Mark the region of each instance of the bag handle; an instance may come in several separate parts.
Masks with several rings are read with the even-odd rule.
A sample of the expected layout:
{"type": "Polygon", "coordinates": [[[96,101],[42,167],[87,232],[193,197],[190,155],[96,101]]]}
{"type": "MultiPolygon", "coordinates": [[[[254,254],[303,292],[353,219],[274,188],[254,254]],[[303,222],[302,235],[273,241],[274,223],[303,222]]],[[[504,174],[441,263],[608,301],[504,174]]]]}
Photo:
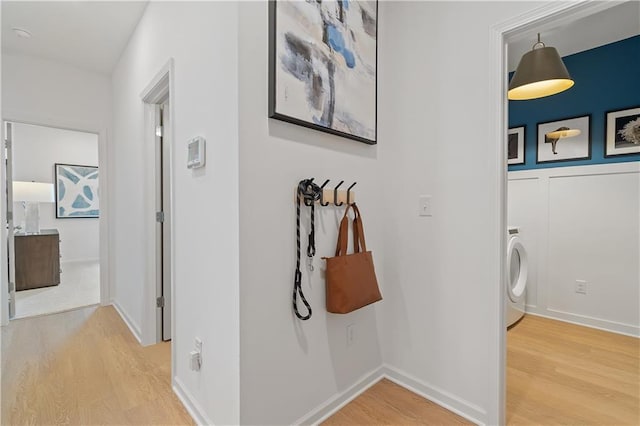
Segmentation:
{"type": "Polygon", "coordinates": [[[363,225],[362,219],[358,208],[354,205],[355,211],[357,212],[357,216],[354,219],[354,225],[353,229],[354,233],[354,241],[359,241],[361,252],[367,252],[364,234],[363,225]]]}
{"type": "Polygon", "coordinates": [[[362,250],[364,253],[366,250],[366,246],[361,215],[359,210],[355,203],[348,205],[346,209],[340,224],[337,244],[336,249],[336,256],[347,255],[348,235],[348,212],[352,207],[354,211],[353,228],[353,233],[354,253],[358,253],[362,250]]]}

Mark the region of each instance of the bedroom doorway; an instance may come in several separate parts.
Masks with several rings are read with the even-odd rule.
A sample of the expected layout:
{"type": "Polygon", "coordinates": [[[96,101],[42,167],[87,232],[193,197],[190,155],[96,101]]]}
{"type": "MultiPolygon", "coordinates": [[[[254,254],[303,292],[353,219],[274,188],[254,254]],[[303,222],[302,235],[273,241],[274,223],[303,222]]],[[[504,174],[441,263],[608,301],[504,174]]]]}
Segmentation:
{"type": "Polygon", "coordinates": [[[9,317],[15,319],[61,312],[101,303],[100,255],[99,134],[15,121],[4,121],[7,198],[6,210],[8,251],[9,317]]]}

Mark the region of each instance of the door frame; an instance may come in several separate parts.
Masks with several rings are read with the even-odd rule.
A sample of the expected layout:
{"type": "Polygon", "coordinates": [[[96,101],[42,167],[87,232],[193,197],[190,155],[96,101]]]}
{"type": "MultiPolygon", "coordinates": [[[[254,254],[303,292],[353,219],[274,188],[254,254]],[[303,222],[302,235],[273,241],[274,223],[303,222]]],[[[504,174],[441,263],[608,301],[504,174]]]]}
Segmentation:
{"type": "Polygon", "coordinates": [[[9,286],[8,291],[8,303],[2,306],[8,306],[8,312],[9,320],[15,317],[16,301],[15,276],[15,234],[15,221],[15,217],[13,191],[10,187],[13,183],[13,122],[3,121],[2,126],[5,132],[3,139],[5,144],[5,148],[1,157],[2,161],[5,165],[3,176],[6,182],[6,192],[4,192],[7,202],[2,204],[3,210],[7,216],[5,221],[7,225],[6,231],[7,233],[7,249],[8,251],[6,259],[9,266],[7,277],[9,286]]]}
{"type": "MultiPolygon", "coordinates": [[[[162,342],[162,318],[156,305],[158,294],[159,273],[157,267],[157,250],[158,246],[156,224],[156,149],[157,142],[155,128],[157,120],[157,106],[169,100],[168,114],[171,124],[163,130],[170,147],[164,151],[168,154],[168,187],[164,194],[169,197],[168,204],[169,208],[165,212],[164,232],[169,234],[169,265],[170,293],[169,307],[171,314],[171,337],[176,339],[175,326],[175,253],[173,241],[175,241],[174,212],[174,166],[173,157],[174,127],[173,123],[175,106],[174,85],[174,61],[171,57],[140,94],[141,101],[144,107],[144,153],[146,166],[144,183],[145,191],[145,217],[150,219],[145,221],[146,246],[145,251],[146,270],[143,297],[144,316],[142,327],[141,344],[148,345],[162,342]]],[[[175,345],[172,345],[172,371],[175,371],[175,345]]]]}
{"type": "Polygon", "coordinates": [[[493,199],[497,201],[497,214],[492,224],[495,229],[493,247],[497,247],[498,251],[494,252],[496,269],[492,270],[493,282],[498,283],[494,288],[494,322],[496,331],[489,336],[492,349],[498,351],[491,357],[496,363],[490,369],[499,373],[491,376],[490,388],[498,393],[490,399],[498,403],[489,409],[488,424],[506,424],[506,329],[505,325],[506,305],[506,291],[508,283],[507,246],[507,157],[506,149],[508,125],[508,108],[507,91],[508,85],[507,44],[515,41],[555,27],[562,26],[617,5],[622,2],[603,2],[595,0],[580,0],[575,2],[550,3],[521,15],[497,24],[490,29],[490,40],[491,58],[493,72],[491,80],[492,88],[490,102],[495,112],[493,123],[489,136],[496,143],[493,147],[493,178],[495,191],[493,199]]]}
{"type": "MultiPolygon", "coordinates": [[[[109,135],[107,129],[96,123],[88,123],[43,116],[27,113],[2,110],[1,123],[7,122],[48,127],[94,134],[98,136],[98,164],[100,171],[100,181],[99,194],[101,207],[99,220],[100,288],[100,306],[110,305],[112,295],[110,277],[111,266],[109,253],[110,249],[110,239],[109,214],[110,204],[109,189],[110,175],[108,157],[109,135]]],[[[5,326],[9,324],[8,298],[8,276],[2,265],[0,276],[0,326],[5,326]]],[[[6,172],[4,164],[0,164],[0,204],[4,210],[7,202],[6,195],[6,172]]],[[[7,259],[9,255],[6,242],[8,237],[6,226],[0,226],[0,259],[7,259]]],[[[1,130],[3,142],[6,136],[4,123],[1,130]]],[[[3,221],[7,219],[3,217],[3,221]]]]}

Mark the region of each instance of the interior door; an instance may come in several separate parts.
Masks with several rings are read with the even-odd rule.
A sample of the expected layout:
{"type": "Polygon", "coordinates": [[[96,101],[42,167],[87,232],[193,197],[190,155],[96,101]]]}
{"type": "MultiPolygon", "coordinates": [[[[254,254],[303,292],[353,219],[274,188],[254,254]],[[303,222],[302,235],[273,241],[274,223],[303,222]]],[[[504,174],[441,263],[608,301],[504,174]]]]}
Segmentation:
{"type": "Polygon", "coordinates": [[[162,339],[166,341],[171,339],[171,301],[172,297],[171,288],[171,240],[170,225],[171,221],[170,174],[170,155],[171,143],[170,139],[171,131],[170,132],[171,123],[169,115],[169,100],[162,105],[161,113],[163,130],[161,146],[162,158],[161,164],[162,184],[162,208],[164,219],[162,225],[162,295],[164,302],[162,310],[162,339]]]}
{"type": "Polygon", "coordinates": [[[170,255],[171,251],[170,219],[170,202],[170,152],[169,129],[170,123],[168,99],[166,102],[156,106],[156,174],[156,210],[157,214],[156,229],[156,294],[158,299],[156,316],[158,327],[157,337],[164,341],[171,340],[171,284],[170,255]]]}
{"type": "Polygon", "coordinates": [[[14,226],[13,197],[12,153],[13,133],[13,127],[11,122],[5,122],[5,160],[6,182],[6,194],[7,204],[6,208],[7,228],[8,260],[7,260],[9,298],[9,318],[14,318],[16,313],[15,298],[15,249],[14,226]]]}

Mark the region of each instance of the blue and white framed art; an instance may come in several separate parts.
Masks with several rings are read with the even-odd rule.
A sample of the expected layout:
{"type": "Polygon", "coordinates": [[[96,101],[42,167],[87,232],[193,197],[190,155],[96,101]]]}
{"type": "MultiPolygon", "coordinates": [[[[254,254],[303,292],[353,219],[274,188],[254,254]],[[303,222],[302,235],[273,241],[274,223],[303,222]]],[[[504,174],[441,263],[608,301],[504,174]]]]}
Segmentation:
{"type": "Polygon", "coordinates": [[[55,170],[56,212],[56,218],[99,218],[99,198],[98,194],[99,182],[99,172],[98,167],[90,166],[63,164],[55,163],[55,170]]]}
{"type": "Polygon", "coordinates": [[[269,5],[269,62],[270,72],[269,95],[269,117],[352,139],[369,144],[376,144],[377,130],[377,1],[336,0],[316,1],[270,0],[269,5]]]}

